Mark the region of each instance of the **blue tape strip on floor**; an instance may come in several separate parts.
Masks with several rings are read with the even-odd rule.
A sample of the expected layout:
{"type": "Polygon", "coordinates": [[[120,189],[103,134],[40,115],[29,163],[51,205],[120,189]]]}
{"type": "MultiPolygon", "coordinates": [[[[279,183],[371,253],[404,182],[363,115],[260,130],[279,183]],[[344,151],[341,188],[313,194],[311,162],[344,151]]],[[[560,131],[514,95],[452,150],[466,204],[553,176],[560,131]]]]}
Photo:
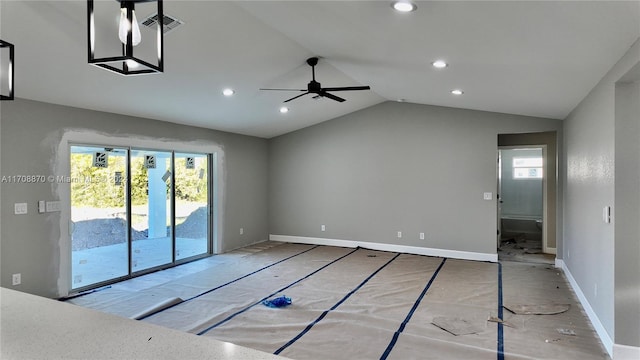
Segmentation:
{"type": "MultiPolygon", "coordinates": [[[[502,265],[498,261],[498,318],[503,321],[503,300],[502,277],[502,265]]],[[[497,327],[498,325],[497,331],[498,335],[497,344],[497,360],[504,360],[504,344],[503,323],[498,322],[497,327]]]]}
{"type": "Polygon", "coordinates": [[[320,246],[316,245],[311,248],[283,259],[252,272],[235,279],[211,289],[187,299],[181,302],[165,308],[159,310],[146,315],[137,320],[142,320],[159,313],[197,298],[212,292],[236,282],[269,268],[279,264],[292,258],[301,255],[314,249],[320,246]]]}
{"type": "Polygon", "coordinates": [[[388,261],[365,279],[358,286],[352,290],[345,296],[328,310],[326,310],[315,320],[311,323],[296,336],[284,345],[275,351],[274,354],[277,355],[290,346],[298,340],[308,332],[312,327],[323,319],[329,312],[334,310],[340,306],[344,302],[352,295],[356,292],[383,269],[398,257],[401,253],[397,253],[393,258],[388,261]]]}
{"type": "Polygon", "coordinates": [[[398,329],[394,334],[392,339],[385,350],[380,359],[386,359],[389,355],[396,343],[400,335],[403,331],[409,321],[433,282],[446,261],[446,258],[444,258],[417,299],[411,309],[402,323],[398,329]]]}
{"type": "Polygon", "coordinates": [[[220,321],[217,323],[197,333],[197,335],[202,335],[211,330],[231,320],[236,316],[241,314],[245,312],[254,306],[260,304],[264,301],[306,279],[331,265],[344,258],[352,254],[361,248],[356,248],[348,253],[326,264],[312,272],[290,284],[276,291],[254,303],[220,321]]]}

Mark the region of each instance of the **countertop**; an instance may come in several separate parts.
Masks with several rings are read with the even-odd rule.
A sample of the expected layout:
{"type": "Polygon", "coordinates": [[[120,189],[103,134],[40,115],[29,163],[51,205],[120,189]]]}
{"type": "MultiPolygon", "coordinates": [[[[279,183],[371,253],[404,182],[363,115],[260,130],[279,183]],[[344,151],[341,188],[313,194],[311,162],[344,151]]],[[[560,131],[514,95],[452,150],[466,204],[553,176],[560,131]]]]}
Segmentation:
{"type": "Polygon", "coordinates": [[[112,315],[49,299],[0,287],[0,358],[4,360],[15,359],[190,359],[240,359],[244,360],[263,359],[284,359],[274,355],[216,340],[112,315]]]}

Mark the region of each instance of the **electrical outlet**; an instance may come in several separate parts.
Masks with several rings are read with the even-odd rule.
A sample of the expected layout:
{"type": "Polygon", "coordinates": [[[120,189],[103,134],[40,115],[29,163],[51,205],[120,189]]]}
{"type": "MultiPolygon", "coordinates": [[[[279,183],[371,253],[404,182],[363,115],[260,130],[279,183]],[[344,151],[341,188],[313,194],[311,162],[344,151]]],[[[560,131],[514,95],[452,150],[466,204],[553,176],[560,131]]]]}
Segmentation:
{"type": "Polygon", "coordinates": [[[421,240],[425,240],[425,233],[421,232],[420,234],[419,232],[419,239],[421,240]]]}
{"type": "Polygon", "coordinates": [[[21,274],[19,273],[12,275],[12,284],[13,286],[20,285],[21,283],[21,274]]]}
{"type": "Polygon", "coordinates": [[[397,237],[400,238],[402,238],[402,232],[400,231],[397,232],[397,237]]]}
{"type": "Polygon", "coordinates": [[[243,228],[240,228],[239,232],[241,236],[242,234],[243,236],[244,231],[243,228]]]}
{"type": "Polygon", "coordinates": [[[323,231],[323,233],[326,229],[325,225],[321,225],[321,231],[323,231]]]}

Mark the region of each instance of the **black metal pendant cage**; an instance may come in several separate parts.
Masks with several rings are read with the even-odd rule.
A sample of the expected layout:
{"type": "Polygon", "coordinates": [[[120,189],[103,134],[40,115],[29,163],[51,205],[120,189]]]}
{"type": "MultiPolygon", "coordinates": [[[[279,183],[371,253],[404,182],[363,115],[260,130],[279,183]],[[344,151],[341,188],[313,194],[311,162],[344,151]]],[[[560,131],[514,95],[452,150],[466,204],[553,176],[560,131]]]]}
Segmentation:
{"type": "Polygon", "coordinates": [[[88,46],[88,63],[122,75],[134,75],[158,73],[162,73],[164,69],[163,54],[164,37],[163,30],[163,0],[117,0],[111,2],[87,0],[88,46]],[[157,16],[156,27],[142,36],[144,46],[135,46],[134,35],[134,26],[139,26],[136,20],[136,4],[144,5],[144,10],[156,12],[157,16]],[[121,12],[121,18],[120,29],[116,23],[117,12],[121,12]],[[126,19],[129,28],[122,29],[122,22],[126,19]]]}
{"type": "Polygon", "coordinates": [[[1,71],[2,84],[0,87],[3,90],[0,94],[0,100],[14,100],[14,64],[15,60],[14,45],[6,41],[0,40],[0,50],[2,57],[2,61],[0,61],[1,71]]]}

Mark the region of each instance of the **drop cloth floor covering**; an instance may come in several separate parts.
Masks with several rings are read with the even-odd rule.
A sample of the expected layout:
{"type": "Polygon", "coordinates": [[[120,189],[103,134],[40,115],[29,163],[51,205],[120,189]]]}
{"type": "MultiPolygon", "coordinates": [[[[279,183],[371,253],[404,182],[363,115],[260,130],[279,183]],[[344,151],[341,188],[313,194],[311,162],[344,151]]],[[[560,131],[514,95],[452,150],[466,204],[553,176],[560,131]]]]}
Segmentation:
{"type": "Polygon", "coordinates": [[[107,289],[68,300],[72,303],[147,322],[297,359],[608,359],[606,354],[561,272],[547,265],[507,262],[501,264],[440,258],[361,249],[267,242],[116,284],[107,289]],[[500,303],[533,305],[570,304],[569,311],[554,315],[517,315],[499,308],[500,303]],[[441,317],[461,321],[473,328],[476,333],[456,336],[432,324],[433,319],[441,317]],[[292,305],[282,308],[270,308],[261,304],[262,300],[284,295],[292,298],[292,305]],[[504,318],[512,327],[486,321],[490,316],[504,318]],[[576,335],[561,334],[558,329],[571,332],[576,335]]]}

